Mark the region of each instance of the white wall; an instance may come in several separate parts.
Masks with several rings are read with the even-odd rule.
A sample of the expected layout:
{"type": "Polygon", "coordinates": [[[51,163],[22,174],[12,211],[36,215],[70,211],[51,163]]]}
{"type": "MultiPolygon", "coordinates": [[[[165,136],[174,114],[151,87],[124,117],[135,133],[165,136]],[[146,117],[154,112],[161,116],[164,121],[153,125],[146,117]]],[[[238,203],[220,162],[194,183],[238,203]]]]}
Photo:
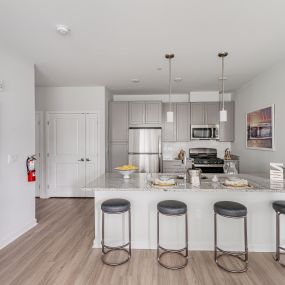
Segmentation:
{"type": "Polygon", "coordinates": [[[20,57],[9,52],[0,50],[0,80],[4,80],[4,91],[0,93],[0,195],[0,248],[5,246],[27,230],[36,225],[35,214],[35,183],[28,183],[26,172],[26,157],[35,153],[35,114],[34,73],[34,68],[33,64],[20,57]],[[15,161],[9,165],[7,159],[9,154],[15,156],[15,161]]]}
{"type": "Polygon", "coordinates": [[[100,166],[99,173],[101,174],[105,172],[105,127],[105,114],[106,110],[105,106],[106,102],[105,93],[105,87],[101,86],[92,86],[88,87],[36,87],[36,111],[70,111],[95,112],[95,111],[99,113],[100,131],[100,147],[99,151],[101,155],[100,160],[100,166]]]}
{"type": "Polygon", "coordinates": [[[240,155],[241,169],[242,172],[269,172],[269,162],[281,162],[285,163],[285,129],[284,125],[285,119],[285,113],[284,109],[285,105],[285,61],[265,72],[249,82],[237,91],[234,95],[236,110],[236,126],[235,143],[231,146],[235,154],[240,155]],[[246,124],[245,120],[247,112],[261,108],[275,103],[276,135],[276,151],[266,151],[246,149],[245,143],[246,141],[246,124]]]}

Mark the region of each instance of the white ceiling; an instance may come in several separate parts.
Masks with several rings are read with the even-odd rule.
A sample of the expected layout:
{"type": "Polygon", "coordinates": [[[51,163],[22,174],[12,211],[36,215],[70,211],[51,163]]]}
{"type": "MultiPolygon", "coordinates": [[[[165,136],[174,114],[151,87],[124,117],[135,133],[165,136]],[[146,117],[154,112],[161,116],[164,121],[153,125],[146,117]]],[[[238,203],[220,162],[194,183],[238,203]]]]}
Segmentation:
{"type": "Polygon", "coordinates": [[[33,60],[36,65],[36,84],[40,86],[60,86],[105,85],[117,94],[146,93],[167,93],[168,75],[167,62],[164,58],[165,52],[174,52],[176,57],[173,63],[173,76],[183,77],[183,82],[173,84],[174,93],[202,90],[217,90],[220,71],[220,61],[216,53],[226,50],[230,53],[226,61],[226,90],[234,90],[281,59],[285,58],[285,15],[285,0],[255,0],[245,1],[223,0],[75,0],[0,0],[0,24],[1,46],[16,49],[33,60]],[[65,24],[71,27],[71,34],[66,37],[59,36],[54,29],[57,24],[65,24]],[[139,78],[141,83],[130,83],[132,78],[139,78]],[[162,71],[157,71],[157,67],[162,67],[162,71]]]}

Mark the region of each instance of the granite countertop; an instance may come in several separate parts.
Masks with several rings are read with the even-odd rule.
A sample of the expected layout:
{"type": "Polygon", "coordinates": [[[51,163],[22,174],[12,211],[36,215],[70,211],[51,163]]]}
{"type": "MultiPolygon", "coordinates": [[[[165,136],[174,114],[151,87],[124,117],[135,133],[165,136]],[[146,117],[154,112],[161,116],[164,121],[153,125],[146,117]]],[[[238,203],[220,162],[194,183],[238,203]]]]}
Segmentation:
{"type": "Polygon", "coordinates": [[[151,181],[160,176],[167,176],[176,178],[178,174],[168,174],[154,173],[150,174],[142,173],[138,173],[132,174],[130,179],[124,179],[122,175],[118,173],[107,173],[100,176],[84,188],[85,190],[100,191],[115,191],[119,190],[124,191],[170,191],[209,192],[213,191],[226,192],[237,192],[235,191],[244,192],[285,192],[285,185],[284,180],[281,185],[271,185],[269,180],[265,175],[255,174],[257,175],[249,174],[239,174],[234,176],[249,180],[248,181],[252,188],[233,188],[224,186],[223,182],[228,176],[225,174],[216,174],[220,182],[213,183],[212,178],[214,174],[204,174],[208,179],[201,179],[201,184],[198,188],[192,185],[186,180],[182,179],[176,179],[177,186],[171,187],[157,187],[152,185],[151,181]]]}

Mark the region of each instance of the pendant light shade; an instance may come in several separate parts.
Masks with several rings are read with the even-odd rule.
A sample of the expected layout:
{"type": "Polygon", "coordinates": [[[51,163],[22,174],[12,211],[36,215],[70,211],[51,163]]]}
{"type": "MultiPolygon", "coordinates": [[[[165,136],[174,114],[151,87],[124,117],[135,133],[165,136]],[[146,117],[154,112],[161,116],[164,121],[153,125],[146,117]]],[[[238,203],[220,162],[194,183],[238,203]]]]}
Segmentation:
{"type": "Polygon", "coordinates": [[[167,111],[167,122],[169,123],[173,123],[174,121],[174,115],[173,111],[167,111]]]}
{"type": "Polygon", "coordinates": [[[174,112],[172,111],[171,100],[171,82],[172,84],[171,75],[172,77],[171,70],[171,61],[174,57],[174,54],[167,54],[166,53],[165,58],[168,59],[169,63],[169,111],[167,111],[167,122],[169,123],[173,123],[174,121],[174,112]]]}
{"type": "Polygon", "coordinates": [[[220,110],[220,122],[226,122],[227,120],[227,110],[225,110],[224,105],[224,83],[225,79],[224,72],[224,61],[225,57],[229,54],[226,52],[222,52],[217,55],[222,59],[222,75],[221,79],[222,83],[222,110],[220,110]]]}
{"type": "Polygon", "coordinates": [[[220,111],[220,122],[226,122],[227,120],[227,110],[223,109],[221,110],[220,111]]]}

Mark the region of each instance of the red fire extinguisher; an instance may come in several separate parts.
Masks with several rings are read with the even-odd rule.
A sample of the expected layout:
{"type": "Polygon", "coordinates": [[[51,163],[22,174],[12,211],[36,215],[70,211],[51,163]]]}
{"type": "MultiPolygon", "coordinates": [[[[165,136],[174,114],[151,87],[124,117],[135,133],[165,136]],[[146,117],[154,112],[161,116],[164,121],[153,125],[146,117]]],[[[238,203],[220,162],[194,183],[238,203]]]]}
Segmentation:
{"type": "Polygon", "coordinates": [[[36,177],[35,162],[36,160],[35,156],[29,156],[26,161],[27,172],[28,182],[31,182],[36,181],[36,177]]]}

